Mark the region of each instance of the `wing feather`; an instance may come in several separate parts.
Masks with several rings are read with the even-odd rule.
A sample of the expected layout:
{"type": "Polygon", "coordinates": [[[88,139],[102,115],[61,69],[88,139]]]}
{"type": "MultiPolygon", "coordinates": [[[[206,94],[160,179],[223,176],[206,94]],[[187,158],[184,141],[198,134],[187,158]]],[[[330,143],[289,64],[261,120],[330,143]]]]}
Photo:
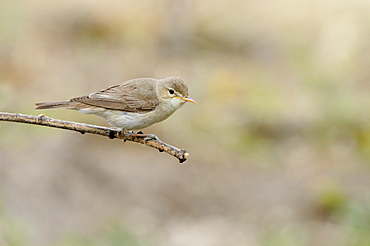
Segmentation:
{"type": "Polygon", "coordinates": [[[157,98],[156,91],[155,87],[156,81],[155,79],[134,79],[122,83],[118,85],[113,86],[95,93],[91,93],[90,95],[71,99],[71,101],[78,102],[93,106],[100,107],[113,110],[117,110],[129,112],[148,112],[154,110],[157,106],[159,102],[157,98]]]}

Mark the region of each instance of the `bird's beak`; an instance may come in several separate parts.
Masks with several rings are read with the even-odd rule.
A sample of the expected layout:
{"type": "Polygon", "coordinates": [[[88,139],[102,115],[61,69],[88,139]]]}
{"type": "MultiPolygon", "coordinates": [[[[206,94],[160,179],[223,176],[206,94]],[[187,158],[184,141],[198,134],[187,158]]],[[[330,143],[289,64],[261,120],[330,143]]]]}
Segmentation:
{"type": "Polygon", "coordinates": [[[188,102],[197,103],[195,100],[189,97],[178,97],[181,99],[188,102]]]}

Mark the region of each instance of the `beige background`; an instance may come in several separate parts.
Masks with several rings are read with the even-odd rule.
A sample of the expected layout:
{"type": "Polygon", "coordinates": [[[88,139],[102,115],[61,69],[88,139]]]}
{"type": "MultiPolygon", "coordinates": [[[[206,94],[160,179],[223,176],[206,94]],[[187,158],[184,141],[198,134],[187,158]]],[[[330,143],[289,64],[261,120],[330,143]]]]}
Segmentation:
{"type": "Polygon", "coordinates": [[[268,1],[252,0],[94,1],[74,0],[26,1],[0,0],[0,111],[37,115],[41,113],[56,118],[107,126],[103,119],[66,110],[38,111],[33,109],[35,102],[61,100],[90,93],[132,78],[180,76],[187,82],[191,95],[199,104],[187,104],[166,121],[144,130],[158,135],[162,140],[187,150],[191,156],[183,166],[169,155],[132,143],[37,126],[0,122],[0,245],[82,245],[230,246],[249,245],[286,246],[369,245],[370,215],[370,2],[366,0],[340,0],[268,1]]]}

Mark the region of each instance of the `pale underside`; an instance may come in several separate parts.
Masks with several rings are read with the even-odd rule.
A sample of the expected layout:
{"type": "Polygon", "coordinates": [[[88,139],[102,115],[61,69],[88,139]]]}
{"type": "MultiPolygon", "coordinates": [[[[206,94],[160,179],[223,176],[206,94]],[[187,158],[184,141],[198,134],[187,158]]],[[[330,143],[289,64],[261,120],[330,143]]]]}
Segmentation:
{"type": "Polygon", "coordinates": [[[122,129],[129,130],[137,130],[145,128],[155,123],[162,121],[166,119],[185,103],[183,100],[176,98],[172,98],[164,101],[153,110],[146,112],[127,112],[118,110],[114,110],[102,108],[92,106],[90,107],[76,109],[80,112],[86,114],[93,114],[105,118],[111,125],[122,129]]]}

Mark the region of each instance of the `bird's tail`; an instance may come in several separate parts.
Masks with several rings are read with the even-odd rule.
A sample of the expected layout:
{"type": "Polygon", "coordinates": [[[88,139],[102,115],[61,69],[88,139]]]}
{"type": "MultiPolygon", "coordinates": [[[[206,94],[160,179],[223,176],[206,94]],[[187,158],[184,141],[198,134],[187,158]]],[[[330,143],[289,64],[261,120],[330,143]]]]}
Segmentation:
{"type": "Polygon", "coordinates": [[[49,102],[35,103],[36,107],[34,108],[40,110],[45,109],[49,109],[64,108],[68,108],[70,106],[71,102],[69,101],[62,101],[60,102],[49,102]]]}

